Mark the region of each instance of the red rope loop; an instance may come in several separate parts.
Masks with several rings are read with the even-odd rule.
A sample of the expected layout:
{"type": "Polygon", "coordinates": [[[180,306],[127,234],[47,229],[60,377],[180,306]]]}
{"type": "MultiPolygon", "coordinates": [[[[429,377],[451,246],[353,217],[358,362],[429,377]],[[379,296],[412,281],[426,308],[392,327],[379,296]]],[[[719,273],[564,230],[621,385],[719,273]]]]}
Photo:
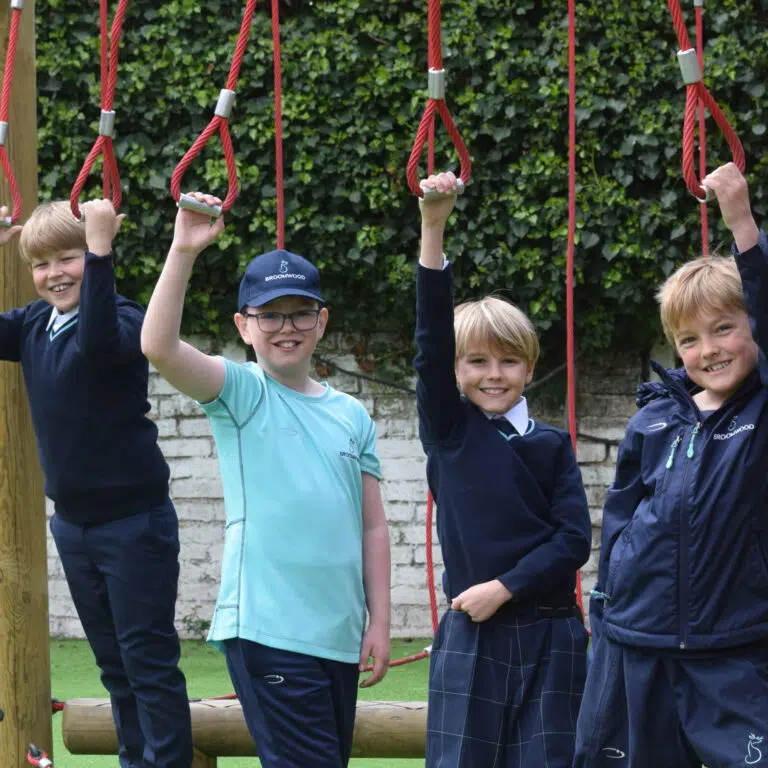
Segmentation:
{"type": "MultiPolygon", "coordinates": [[[[229,189],[222,205],[222,212],[228,212],[234,204],[239,192],[239,185],[235,155],[229,130],[229,119],[223,115],[215,115],[175,168],[171,180],[171,195],[177,203],[181,196],[181,185],[184,174],[193,161],[202,151],[215,132],[219,134],[226,163],[229,189]]],[[[251,26],[258,0],[247,0],[226,86],[227,91],[235,92],[250,34],[251,26]]]]}
{"type": "MultiPolygon", "coordinates": [[[[458,153],[460,162],[459,176],[466,186],[471,174],[471,159],[468,151],[442,97],[436,98],[430,97],[421,120],[407,166],[407,178],[410,189],[414,195],[423,196],[419,183],[418,163],[425,144],[429,141],[428,172],[432,174],[434,163],[433,148],[436,112],[440,117],[454,146],[458,153]]],[[[428,9],[428,64],[430,71],[439,72],[443,70],[441,31],[441,0],[429,0],[428,9]]]]}
{"type": "MultiPolygon", "coordinates": [[[[742,173],[745,171],[746,161],[743,147],[734,129],[702,81],[686,84],[686,103],[683,126],[683,158],[682,165],[683,177],[690,192],[701,201],[708,196],[696,175],[695,156],[696,115],[700,106],[707,107],[730,148],[732,159],[742,173]]],[[[683,17],[680,0],[667,0],[679,45],[681,51],[688,51],[692,48],[683,17]]]]}
{"type": "MultiPolygon", "coordinates": [[[[100,0],[100,30],[101,38],[100,49],[101,95],[100,102],[103,115],[112,111],[117,84],[120,41],[129,0],[119,0],[110,31],[108,33],[108,0],[100,0]]],[[[78,201],[97,158],[102,155],[103,196],[111,200],[116,211],[120,209],[122,194],[118,167],[114,152],[112,136],[100,133],[83,165],[72,189],[70,197],[71,209],[76,218],[80,218],[78,201]]]]}
{"type": "MultiPolygon", "coordinates": [[[[8,124],[9,120],[9,111],[21,17],[21,8],[13,8],[10,22],[10,26],[2,88],[2,93],[0,97],[0,122],[8,124]]],[[[8,183],[12,201],[10,220],[13,225],[17,224],[21,216],[22,206],[21,196],[6,150],[4,142],[0,147],[0,164],[8,183]]],[[[7,131],[7,127],[2,130],[7,131]]]]}

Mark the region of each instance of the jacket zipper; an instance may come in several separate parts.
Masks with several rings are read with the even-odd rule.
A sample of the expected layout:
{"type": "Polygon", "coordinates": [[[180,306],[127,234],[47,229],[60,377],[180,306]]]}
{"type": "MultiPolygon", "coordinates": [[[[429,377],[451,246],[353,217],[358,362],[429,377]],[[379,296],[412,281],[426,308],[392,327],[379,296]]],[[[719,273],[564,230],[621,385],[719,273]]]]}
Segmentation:
{"type": "Polygon", "coordinates": [[[686,454],[687,459],[681,485],[680,530],[679,565],[679,649],[684,650],[687,644],[688,616],[688,579],[689,575],[688,542],[688,535],[689,531],[686,499],[687,495],[687,476],[694,454],[694,445],[695,439],[701,428],[701,422],[697,422],[692,431],[686,454]]]}

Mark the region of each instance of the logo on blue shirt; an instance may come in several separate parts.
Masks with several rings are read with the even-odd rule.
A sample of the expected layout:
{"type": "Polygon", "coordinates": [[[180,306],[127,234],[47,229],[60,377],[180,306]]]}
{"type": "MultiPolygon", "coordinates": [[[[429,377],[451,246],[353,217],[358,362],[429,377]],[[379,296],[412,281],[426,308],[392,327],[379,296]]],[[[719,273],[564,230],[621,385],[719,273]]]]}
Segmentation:
{"type": "Polygon", "coordinates": [[[348,451],[340,451],[339,454],[340,456],[353,459],[359,462],[359,458],[357,446],[357,442],[354,438],[350,438],[348,451]]]}

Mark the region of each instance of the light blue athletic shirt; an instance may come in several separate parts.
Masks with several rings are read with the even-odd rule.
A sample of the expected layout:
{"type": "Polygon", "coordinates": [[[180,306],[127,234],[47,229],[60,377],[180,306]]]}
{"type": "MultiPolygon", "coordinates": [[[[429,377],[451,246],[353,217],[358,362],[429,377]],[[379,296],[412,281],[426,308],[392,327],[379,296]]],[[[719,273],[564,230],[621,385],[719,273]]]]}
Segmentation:
{"type": "Polygon", "coordinates": [[[362,472],[380,478],[380,463],[375,451],[375,424],[359,401],[326,385],[325,391],[319,398],[301,394],[272,379],[255,363],[237,364],[227,360],[224,387],[216,400],[202,405],[210,421],[220,462],[227,520],[219,595],[208,638],[215,645],[235,636],[276,648],[349,663],[358,663],[365,618],[362,552],[362,472]]]}

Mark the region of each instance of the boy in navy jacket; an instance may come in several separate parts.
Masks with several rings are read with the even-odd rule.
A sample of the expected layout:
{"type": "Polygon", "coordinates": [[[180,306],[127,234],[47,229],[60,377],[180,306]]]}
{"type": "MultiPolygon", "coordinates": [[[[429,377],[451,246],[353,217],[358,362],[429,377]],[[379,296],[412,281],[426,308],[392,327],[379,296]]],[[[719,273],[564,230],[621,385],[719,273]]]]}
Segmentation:
{"type": "Polygon", "coordinates": [[[604,509],[598,583],[591,602],[594,653],[579,719],[575,767],[718,768],[768,763],[768,581],[768,369],[764,355],[768,337],[768,239],[758,229],[750,209],[747,183],[735,165],[729,163],[710,174],[703,183],[716,194],[724,220],[734,236],[734,258],[703,257],[683,265],[659,290],[662,324],[684,365],[683,371],[668,371],[654,364],[662,382],[641,387],[638,412],[631,420],[619,454],[615,481],[609,490],[604,509]]]}
{"type": "Polygon", "coordinates": [[[39,205],[25,225],[1,231],[2,245],[21,230],[20,250],[30,269],[39,300],[0,315],[0,360],[21,362],[45,481],[45,492],[56,504],[51,528],[77,612],[101,671],[101,680],[110,694],[122,768],[189,768],[192,761],[191,723],[185,680],[178,666],[180,646],[173,622],[179,571],[178,521],[168,494],[169,469],[157,445],[157,428],[147,416],[148,364],[139,347],[143,312],[138,305],[116,294],[111,244],[121,222],[108,199],[82,204],[85,225],[73,218],[68,201],[39,205]]]}
{"type": "Polygon", "coordinates": [[[428,483],[438,505],[437,527],[445,568],[443,586],[450,608],[442,618],[431,655],[426,766],[430,768],[571,768],[577,715],[586,673],[586,635],[574,597],[576,572],[590,554],[591,532],[587,501],[568,434],[530,419],[522,391],[531,380],[539,349],[534,327],[519,308],[492,296],[452,309],[451,269],[442,255],[444,226],[455,202],[456,180],[451,172],[428,178],[421,186],[443,194],[422,200],[422,241],[417,283],[417,391],[421,440],[427,457],[428,483]]]}

